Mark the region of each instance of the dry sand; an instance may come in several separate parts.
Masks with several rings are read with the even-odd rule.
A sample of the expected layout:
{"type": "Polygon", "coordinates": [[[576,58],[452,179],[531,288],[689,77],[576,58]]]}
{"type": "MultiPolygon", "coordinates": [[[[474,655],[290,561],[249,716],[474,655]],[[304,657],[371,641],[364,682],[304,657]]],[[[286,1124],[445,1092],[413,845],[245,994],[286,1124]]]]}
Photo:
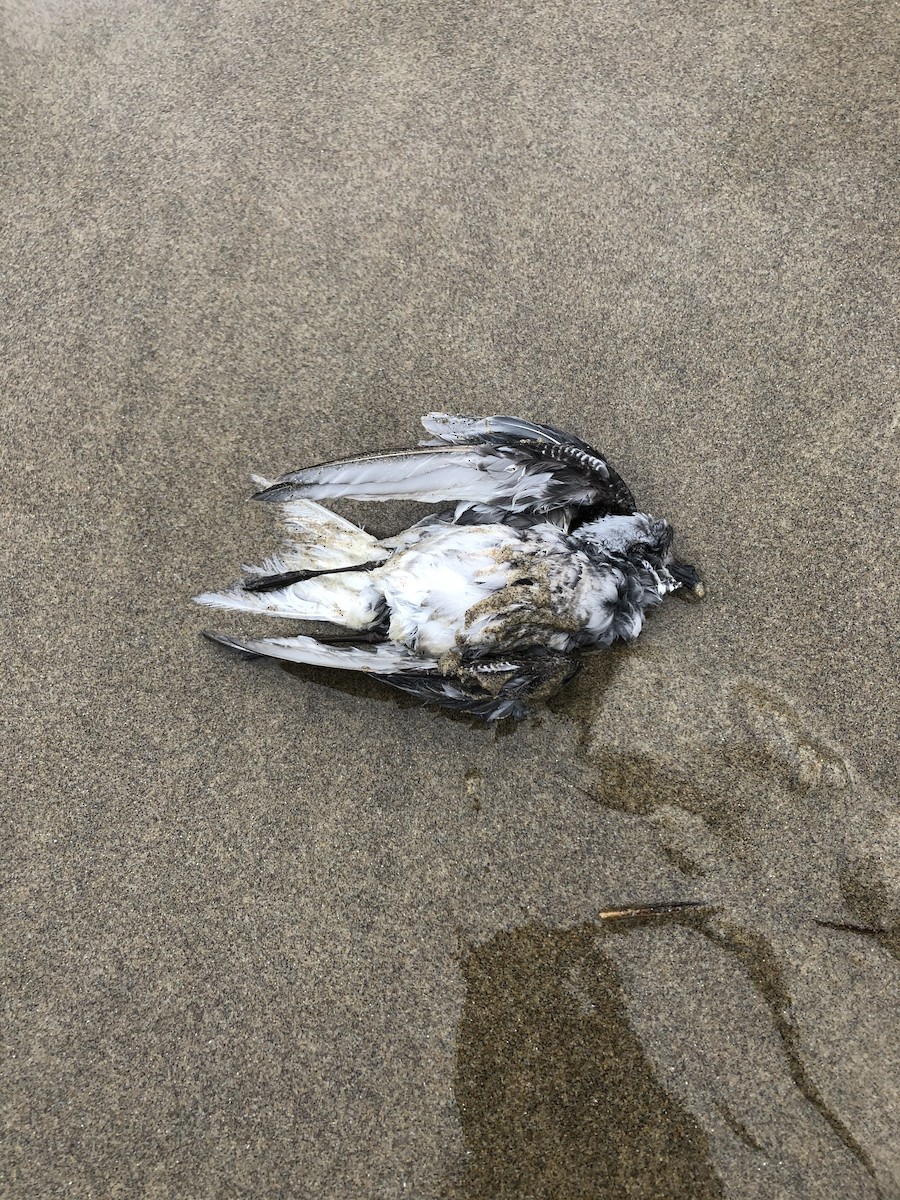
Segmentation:
{"type": "Polygon", "coordinates": [[[10,0],[3,6],[2,123],[4,762],[12,770],[4,820],[3,1197],[231,1198],[888,1198],[900,1196],[898,703],[895,336],[896,141],[892,132],[898,11],[892,3],[405,3],[10,0]],[[648,508],[670,518],[709,586],[703,605],[666,603],[636,647],[595,658],[550,711],[502,736],[421,708],[363,681],[242,662],[198,637],[210,616],[188,602],[269,543],[268,514],[244,503],[250,470],[272,473],[355,450],[409,442],[426,410],[512,412],[571,428],[606,451],[648,508]],[[681,899],[709,901],[713,909],[611,923],[596,916],[611,905],[681,899]]]}

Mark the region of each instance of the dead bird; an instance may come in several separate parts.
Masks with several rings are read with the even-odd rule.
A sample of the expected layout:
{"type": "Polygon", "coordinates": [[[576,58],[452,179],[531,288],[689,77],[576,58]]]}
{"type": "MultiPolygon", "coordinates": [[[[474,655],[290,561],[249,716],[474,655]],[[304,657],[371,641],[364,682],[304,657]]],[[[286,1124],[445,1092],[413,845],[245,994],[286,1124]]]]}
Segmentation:
{"type": "Polygon", "coordinates": [[[490,720],[525,717],[533,703],[553,695],[579,669],[579,652],[637,638],[649,610],[678,588],[700,597],[704,589],[696,570],[672,557],[673,530],[667,521],[638,511],[629,488],[601,454],[573,435],[511,416],[459,417],[432,412],[421,422],[431,437],[416,448],[368,455],[304,468],[265,485],[253,499],[281,505],[291,541],[259,567],[244,567],[244,579],[226,590],[194,597],[199,604],[272,616],[333,623],[354,633],[340,638],[300,636],[251,639],[211,632],[209,637],[248,654],[366,672],[422,700],[490,720]],[[361,501],[403,499],[456,506],[425,518],[399,534],[380,541],[317,502],[341,498],[361,501]]]}

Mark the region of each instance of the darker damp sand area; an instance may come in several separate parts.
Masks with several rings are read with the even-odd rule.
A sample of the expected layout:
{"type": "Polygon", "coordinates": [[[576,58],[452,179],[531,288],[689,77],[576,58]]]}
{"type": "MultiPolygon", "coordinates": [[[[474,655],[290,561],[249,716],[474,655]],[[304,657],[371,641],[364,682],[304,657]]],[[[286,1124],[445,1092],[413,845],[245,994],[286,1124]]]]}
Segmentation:
{"type": "Polygon", "coordinates": [[[714,1197],[892,1198],[900,1194],[898,996],[896,466],[893,65],[898,15],[889,4],[589,4],[13,3],[5,7],[2,75],[5,759],[12,767],[3,825],[3,1129],[0,1192],[9,1197],[714,1197]],[[574,430],[606,451],[647,508],[670,518],[709,586],[703,605],[667,603],[634,647],[594,658],[548,712],[502,735],[416,707],[366,682],[241,662],[197,636],[209,617],[188,602],[268,543],[267,514],[244,503],[249,475],[410,440],[428,410],[517,413],[574,430]],[[707,901],[711,908],[620,922],[597,918],[608,907],[680,899],[707,901]]]}

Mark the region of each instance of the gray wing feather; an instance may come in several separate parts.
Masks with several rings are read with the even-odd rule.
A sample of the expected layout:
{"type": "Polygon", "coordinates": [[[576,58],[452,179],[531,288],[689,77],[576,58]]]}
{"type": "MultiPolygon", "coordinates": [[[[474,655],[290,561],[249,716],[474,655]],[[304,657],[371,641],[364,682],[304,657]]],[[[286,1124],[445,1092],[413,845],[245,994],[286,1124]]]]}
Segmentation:
{"type": "Polygon", "coordinates": [[[208,638],[249,655],[271,657],[291,662],[378,674],[418,673],[438,669],[438,661],[412,654],[404,647],[392,643],[368,644],[355,644],[351,642],[328,644],[309,636],[252,639],[211,632],[205,632],[208,638]]]}
{"type": "Polygon", "coordinates": [[[521,719],[529,715],[535,701],[544,700],[555,694],[579,669],[580,663],[572,656],[553,651],[537,650],[509,658],[486,658],[464,665],[452,676],[426,671],[382,676],[383,681],[419,699],[423,702],[492,721],[508,718],[521,719]]]}
{"type": "Polygon", "coordinates": [[[286,475],[253,498],[270,502],[282,502],[302,497],[314,500],[341,498],[362,500],[415,499],[430,504],[452,499],[479,501],[499,489],[509,489],[509,470],[515,471],[515,465],[484,452],[481,447],[463,448],[444,446],[390,452],[312,466],[286,475]]]}
{"type": "Polygon", "coordinates": [[[495,697],[464,686],[457,681],[435,674],[411,675],[381,676],[382,681],[429,705],[451,710],[491,722],[509,718],[522,719],[530,714],[530,707],[518,697],[495,697]]]}
{"type": "Polygon", "coordinates": [[[512,416],[493,416],[481,418],[431,413],[422,418],[422,426],[434,436],[422,445],[460,445],[487,443],[507,452],[515,450],[527,451],[541,460],[554,462],[593,485],[594,489],[602,493],[594,503],[608,499],[611,508],[628,515],[636,511],[635,501],[627,485],[601,454],[580,438],[551,426],[543,425],[512,416]]]}
{"type": "Polygon", "coordinates": [[[431,413],[422,420],[427,431],[435,435],[435,440],[416,449],[396,451],[312,466],[286,475],[256,495],[256,499],[281,502],[303,497],[314,500],[340,498],[363,500],[412,499],[428,503],[451,501],[466,504],[494,505],[512,512],[545,513],[588,506],[615,512],[635,512],[634,500],[626,485],[601,455],[581,440],[560,431],[512,417],[468,418],[431,413]]]}

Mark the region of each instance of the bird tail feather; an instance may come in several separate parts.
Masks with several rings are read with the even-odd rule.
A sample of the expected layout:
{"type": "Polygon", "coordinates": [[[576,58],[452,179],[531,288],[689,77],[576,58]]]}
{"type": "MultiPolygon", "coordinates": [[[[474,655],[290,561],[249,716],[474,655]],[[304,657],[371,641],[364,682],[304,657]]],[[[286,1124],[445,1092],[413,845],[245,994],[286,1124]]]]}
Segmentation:
{"type": "MultiPolygon", "coordinates": [[[[259,566],[244,565],[244,573],[254,577],[284,574],[297,570],[324,572],[381,562],[388,557],[389,552],[381,547],[377,539],[346,519],[305,497],[298,497],[280,505],[289,540],[277,553],[270,556],[259,566]]],[[[266,480],[254,477],[255,483],[266,484],[266,480]]]]}
{"type": "Polygon", "coordinates": [[[359,630],[367,629],[378,619],[383,601],[382,595],[366,571],[350,571],[330,575],[326,574],[267,591],[247,590],[238,583],[220,593],[209,592],[193,597],[200,605],[263,615],[304,620],[325,621],[359,630]]]}

